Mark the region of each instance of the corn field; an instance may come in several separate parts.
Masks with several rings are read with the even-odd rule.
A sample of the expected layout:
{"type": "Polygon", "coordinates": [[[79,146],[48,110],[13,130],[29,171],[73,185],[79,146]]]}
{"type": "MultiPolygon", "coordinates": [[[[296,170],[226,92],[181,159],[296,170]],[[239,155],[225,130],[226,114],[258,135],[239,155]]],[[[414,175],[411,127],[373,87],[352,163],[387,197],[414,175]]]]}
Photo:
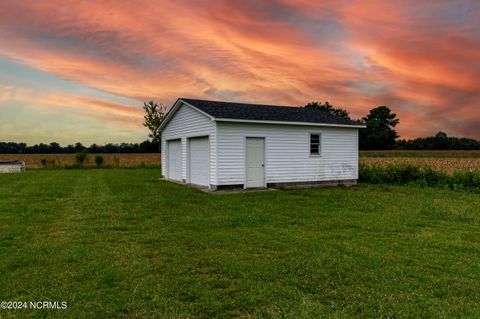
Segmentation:
{"type": "Polygon", "coordinates": [[[369,166],[379,166],[384,167],[392,165],[397,165],[401,164],[410,165],[426,168],[430,168],[435,170],[444,172],[448,174],[451,174],[457,171],[480,171],[480,158],[452,158],[434,157],[430,158],[424,157],[360,157],[360,163],[369,166]]]}

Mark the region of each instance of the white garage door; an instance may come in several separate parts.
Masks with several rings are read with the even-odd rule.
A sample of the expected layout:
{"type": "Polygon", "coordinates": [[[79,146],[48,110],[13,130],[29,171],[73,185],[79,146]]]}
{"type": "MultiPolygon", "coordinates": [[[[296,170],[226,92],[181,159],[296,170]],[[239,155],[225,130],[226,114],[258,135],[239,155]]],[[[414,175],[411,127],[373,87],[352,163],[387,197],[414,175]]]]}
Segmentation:
{"type": "Polygon", "coordinates": [[[209,141],[208,137],[199,137],[197,138],[191,138],[189,143],[190,147],[190,151],[189,152],[190,156],[189,160],[190,168],[190,183],[198,185],[209,186],[209,161],[210,163],[209,154],[209,141]]]}
{"type": "Polygon", "coordinates": [[[168,178],[177,181],[181,181],[181,140],[173,140],[168,142],[168,178]]]}

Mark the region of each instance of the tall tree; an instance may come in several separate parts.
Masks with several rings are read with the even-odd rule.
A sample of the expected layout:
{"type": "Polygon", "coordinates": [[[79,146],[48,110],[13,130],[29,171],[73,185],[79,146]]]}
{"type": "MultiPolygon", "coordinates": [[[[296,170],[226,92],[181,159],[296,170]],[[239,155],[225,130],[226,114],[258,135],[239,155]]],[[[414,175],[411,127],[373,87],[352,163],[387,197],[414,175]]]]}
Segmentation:
{"type": "Polygon", "coordinates": [[[305,108],[310,108],[317,109],[324,112],[343,118],[348,119],[350,119],[349,112],[339,107],[333,107],[328,101],[324,104],[320,104],[322,103],[316,101],[312,101],[305,105],[305,108]]]}
{"type": "Polygon", "coordinates": [[[443,150],[447,148],[448,148],[448,142],[449,142],[447,134],[445,132],[439,131],[435,136],[435,148],[438,149],[443,150]]]}
{"type": "Polygon", "coordinates": [[[151,101],[147,103],[145,101],[143,108],[145,111],[144,121],[143,125],[150,131],[149,136],[155,144],[159,144],[161,140],[161,133],[157,130],[164,118],[166,113],[166,108],[164,105],[155,103],[151,101]]]}
{"type": "Polygon", "coordinates": [[[393,114],[387,106],[381,106],[371,109],[368,115],[362,119],[367,128],[360,130],[360,149],[371,150],[379,150],[392,149],[395,144],[396,137],[399,137],[394,128],[399,122],[399,120],[394,112],[393,114]]]}
{"type": "Polygon", "coordinates": [[[51,142],[49,145],[49,149],[48,152],[51,153],[61,153],[61,147],[59,143],[55,142],[51,142]]]}

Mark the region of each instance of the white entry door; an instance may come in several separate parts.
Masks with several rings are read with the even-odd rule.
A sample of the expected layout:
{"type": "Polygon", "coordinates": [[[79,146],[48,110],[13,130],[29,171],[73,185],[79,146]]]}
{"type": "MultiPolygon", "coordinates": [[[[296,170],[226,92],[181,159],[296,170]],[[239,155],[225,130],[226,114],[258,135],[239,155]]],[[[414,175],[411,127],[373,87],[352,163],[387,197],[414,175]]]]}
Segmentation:
{"type": "Polygon", "coordinates": [[[189,148],[190,183],[205,186],[209,186],[209,178],[210,174],[209,165],[210,161],[209,156],[209,141],[208,137],[198,137],[194,138],[189,138],[189,148]]]}
{"type": "Polygon", "coordinates": [[[264,138],[260,138],[246,137],[246,188],[264,187],[264,170],[265,166],[264,157],[265,159],[264,152],[265,145],[264,142],[264,138]]]}
{"type": "Polygon", "coordinates": [[[177,181],[181,181],[181,172],[182,168],[181,153],[181,139],[175,140],[167,141],[168,149],[168,179],[176,180],[177,181]]]}

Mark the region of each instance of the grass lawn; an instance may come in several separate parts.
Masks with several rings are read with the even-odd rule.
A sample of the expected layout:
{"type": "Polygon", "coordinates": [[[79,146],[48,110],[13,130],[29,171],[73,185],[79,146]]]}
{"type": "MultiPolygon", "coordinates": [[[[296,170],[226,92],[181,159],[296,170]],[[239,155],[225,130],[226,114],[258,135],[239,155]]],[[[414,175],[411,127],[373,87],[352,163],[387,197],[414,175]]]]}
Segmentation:
{"type": "Polygon", "coordinates": [[[480,202],[477,194],[408,187],[369,186],[217,195],[206,194],[187,187],[159,181],[160,172],[156,169],[69,170],[31,171],[21,175],[0,175],[0,300],[25,301],[68,301],[67,310],[0,310],[0,317],[108,318],[142,318],[279,317],[299,318],[406,317],[478,317],[480,310],[480,202]]]}

